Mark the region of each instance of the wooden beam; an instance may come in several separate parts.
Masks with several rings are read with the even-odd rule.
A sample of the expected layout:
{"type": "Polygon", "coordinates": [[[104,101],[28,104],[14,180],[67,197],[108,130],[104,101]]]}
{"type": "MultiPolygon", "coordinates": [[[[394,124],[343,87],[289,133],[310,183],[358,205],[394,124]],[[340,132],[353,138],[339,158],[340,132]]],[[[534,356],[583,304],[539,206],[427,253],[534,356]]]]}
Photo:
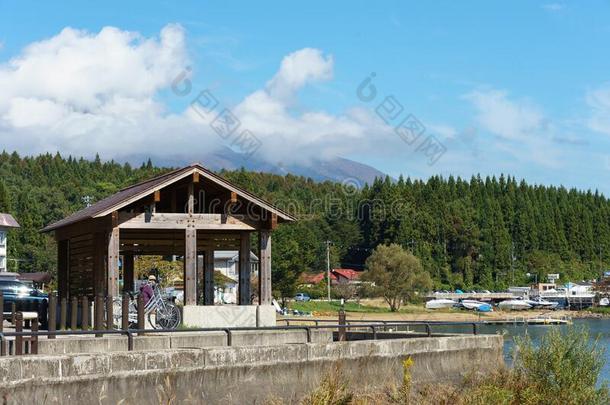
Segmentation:
{"type": "Polygon", "coordinates": [[[161,194],[160,190],[155,190],[154,193],[154,202],[160,202],[161,200],[161,194]]]}
{"type": "Polygon", "coordinates": [[[269,219],[269,228],[270,230],[274,230],[277,228],[278,220],[277,216],[275,213],[271,213],[271,215],[269,219]]]}
{"type": "Polygon", "coordinates": [[[114,297],[114,296],[118,296],[119,291],[118,287],[119,263],[120,237],[120,230],[118,226],[118,212],[114,211],[111,215],[112,226],[108,234],[107,263],[107,295],[114,297]]]}
{"type": "Polygon", "coordinates": [[[231,204],[233,204],[237,203],[237,193],[233,191],[231,191],[230,200],[231,204]]]}
{"type": "Polygon", "coordinates": [[[190,227],[185,230],[185,244],[184,267],[184,305],[196,305],[197,302],[196,284],[197,254],[197,232],[195,228],[190,227]]]}
{"type": "Polygon", "coordinates": [[[214,305],[214,249],[206,249],[204,252],[204,264],[203,268],[204,276],[204,305],[214,305]]]}
{"type": "Polygon", "coordinates": [[[58,229],[54,231],[56,240],[62,240],[69,239],[82,236],[85,237],[90,237],[90,235],[96,232],[101,232],[105,231],[107,224],[107,218],[99,218],[97,219],[93,219],[85,220],[81,222],[63,227],[58,229]]]}
{"type": "Polygon", "coordinates": [[[249,224],[231,215],[225,216],[222,214],[188,214],[160,213],[153,216],[149,216],[144,213],[119,213],[119,228],[124,229],[147,229],[170,230],[174,229],[179,230],[186,229],[191,226],[201,230],[254,230],[257,228],[253,224],[249,224]]]}
{"type": "Polygon", "coordinates": [[[242,232],[241,235],[239,254],[238,300],[239,305],[250,305],[251,303],[250,257],[250,232],[242,232]]]}
{"type": "Polygon", "coordinates": [[[194,212],[194,183],[190,183],[188,186],[188,198],[187,209],[187,213],[192,215],[194,212]]]}
{"type": "Polygon", "coordinates": [[[259,233],[259,268],[258,283],[259,293],[258,291],[259,299],[259,305],[272,305],[272,285],[271,262],[271,232],[262,229],[259,233]]]}
{"type": "Polygon", "coordinates": [[[193,174],[193,183],[199,183],[200,179],[200,177],[199,172],[196,172],[196,170],[193,174]]]}

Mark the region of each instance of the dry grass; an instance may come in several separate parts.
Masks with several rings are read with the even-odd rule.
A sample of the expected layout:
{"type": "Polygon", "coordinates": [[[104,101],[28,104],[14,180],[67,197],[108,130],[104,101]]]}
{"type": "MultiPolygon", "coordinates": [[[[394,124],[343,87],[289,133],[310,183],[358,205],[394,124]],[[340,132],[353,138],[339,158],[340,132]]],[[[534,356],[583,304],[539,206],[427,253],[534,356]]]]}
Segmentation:
{"type": "Polygon", "coordinates": [[[390,386],[376,392],[352,392],[339,367],[324,376],[318,388],[304,398],[300,403],[304,405],[363,405],[394,404],[409,405],[413,404],[432,405],[485,405],[489,404],[512,405],[546,405],[581,404],[600,405],[610,403],[610,397],[607,387],[597,387],[596,383],[603,364],[602,349],[595,343],[591,343],[586,330],[571,329],[566,335],[556,332],[549,333],[537,347],[528,338],[517,342],[519,352],[513,369],[501,369],[486,375],[474,374],[468,377],[460,384],[436,384],[417,386],[412,385],[411,369],[414,363],[409,357],[403,363],[403,380],[399,388],[390,386]]]}

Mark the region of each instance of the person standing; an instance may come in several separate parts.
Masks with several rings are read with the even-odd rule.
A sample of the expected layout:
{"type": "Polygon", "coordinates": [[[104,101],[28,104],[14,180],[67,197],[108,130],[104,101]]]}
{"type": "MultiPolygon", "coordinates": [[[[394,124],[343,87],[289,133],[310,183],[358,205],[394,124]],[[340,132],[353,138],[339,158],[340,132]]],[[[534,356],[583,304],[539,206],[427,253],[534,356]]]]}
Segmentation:
{"type": "Polygon", "coordinates": [[[142,283],[140,287],[140,293],[143,297],[144,305],[146,306],[153,296],[154,294],[154,288],[156,284],[156,277],[153,275],[149,275],[148,280],[148,282],[142,283]]]}

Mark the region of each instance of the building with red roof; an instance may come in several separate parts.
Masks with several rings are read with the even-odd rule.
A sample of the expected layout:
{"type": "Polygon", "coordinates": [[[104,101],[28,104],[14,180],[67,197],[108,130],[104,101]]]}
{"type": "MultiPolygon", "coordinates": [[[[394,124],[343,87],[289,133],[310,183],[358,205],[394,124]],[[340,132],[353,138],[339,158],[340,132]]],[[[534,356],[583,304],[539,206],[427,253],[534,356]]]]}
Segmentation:
{"type": "MultiPolygon", "coordinates": [[[[332,269],[330,276],[332,285],[339,284],[349,284],[358,283],[362,272],[357,271],[352,269],[344,269],[340,268],[338,269],[332,269]]],[[[307,285],[316,285],[325,280],[326,278],[326,272],[319,272],[321,273],[309,274],[306,273],[301,276],[301,280],[302,284],[307,285]]]]}

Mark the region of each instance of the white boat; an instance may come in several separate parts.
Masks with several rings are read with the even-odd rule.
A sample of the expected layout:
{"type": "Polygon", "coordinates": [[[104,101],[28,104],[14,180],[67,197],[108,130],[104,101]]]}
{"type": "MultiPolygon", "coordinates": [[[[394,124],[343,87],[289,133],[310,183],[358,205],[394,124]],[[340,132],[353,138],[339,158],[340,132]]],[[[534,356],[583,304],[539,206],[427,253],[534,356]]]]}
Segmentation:
{"type": "Polygon", "coordinates": [[[608,306],[610,305],[610,301],[609,299],[604,297],[600,299],[599,304],[601,306],[608,306]]]}
{"type": "Polygon", "coordinates": [[[466,309],[470,310],[474,310],[482,312],[489,312],[493,311],[493,310],[490,304],[474,300],[461,300],[461,305],[466,309]]]}
{"type": "Polygon", "coordinates": [[[498,307],[504,310],[526,310],[532,308],[532,305],[531,305],[527,302],[523,300],[513,299],[509,299],[511,300],[506,300],[499,303],[498,307]]]}
{"type": "Polygon", "coordinates": [[[434,309],[451,308],[457,304],[457,302],[453,300],[449,299],[432,299],[434,300],[427,301],[425,305],[426,309],[434,309]]]}
{"type": "Polygon", "coordinates": [[[524,300],[525,302],[535,308],[548,309],[554,309],[558,307],[559,303],[554,301],[549,301],[544,299],[540,297],[537,298],[533,300],[524,300]]]}

